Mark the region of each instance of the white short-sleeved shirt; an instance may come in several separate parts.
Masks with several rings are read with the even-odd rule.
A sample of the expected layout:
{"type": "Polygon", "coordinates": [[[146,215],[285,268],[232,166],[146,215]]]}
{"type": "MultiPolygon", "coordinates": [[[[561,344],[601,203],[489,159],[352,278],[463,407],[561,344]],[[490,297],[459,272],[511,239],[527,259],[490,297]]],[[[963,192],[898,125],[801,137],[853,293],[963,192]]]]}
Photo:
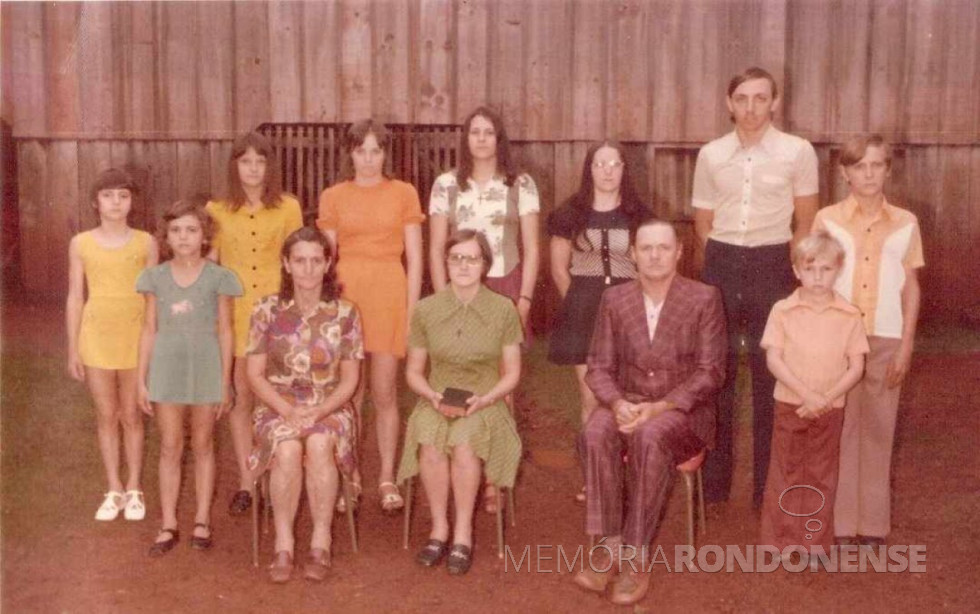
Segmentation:
{"type": "Polygon", "coordinates": [[[752,247],[785,243],[792,239],[791,223],[794,209],[793,197],[815,195],[819,190],[817,155],[812,145],[802,138],[782,132],[770,125],[760,141],[751,147],[743,147],[735,131],[702,146],[699,153],[694,175],[692,203],[695,208],[714,210],[714,220],[709,238],[733,245],[752,247]]]}
{"type": "Polygon", "coordinates": [[[521,174],[515,179],[516,203],[509,202],[508,195],[510,190],[502,177],[495,177],[480,188],[472,179],[468,179],[469,189],[460,191],[455,171],[449,171],[439,176],[432,187],[428,211],[429,215],[443,215],[450,218],[450,229],[470,229],[484,232],[493,252],[493,263],[488,273],[488,277],[502,277],[511,272],[519,263],[520,216],[536,213],[540,211],[539,193],[533,180],[528,174],[521,174]],[[451,207],[451,201],[455,197],[455,207],[451,207]]]}

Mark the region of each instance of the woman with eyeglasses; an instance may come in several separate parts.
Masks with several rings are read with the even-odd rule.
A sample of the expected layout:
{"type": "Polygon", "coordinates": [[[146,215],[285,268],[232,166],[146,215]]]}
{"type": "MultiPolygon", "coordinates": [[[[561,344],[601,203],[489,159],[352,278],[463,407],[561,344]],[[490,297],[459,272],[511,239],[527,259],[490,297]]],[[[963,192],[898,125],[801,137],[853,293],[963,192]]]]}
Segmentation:
{"type": "MultiPolygon", "coordinates": [[[[607,288],[635,278],[636,269],[629,255],[629,231],[647,210],[633,186],[621,143],[607,141],[591,145],[586,155],[579,190],[549,217],[547,226],[550,236],[551,276],[563,300],[550,339],[549,358],[554,364],[574,365],[581,399],[581,418],[584,425],[598,403],[585,381],[586,363],[595,318],[602,293],[607,288]]],[[[584,487],[576,496],[577,501],[585,503],[584,487]]]]}
{"type": "Polygon", "coordinates": [[[520,375],[522,333],[517,310],[509,299],[491,291],[483,284],[494,260],[487,238],[475,230],[459,230],[448,239],[444,259],[449,279],[449,286],[417,303],[412,319],[406,368],[406,383],[420,398],[408,421],[405,444],[398,474],[399,483],[420,473],[431,513],[432,525],[428,542],[415,558],[422,566],[433,567],[446,558],[449,574],[465,574],[471,565],[473,513],[481,481],[481,464],[490,483],[509,488],[513,486],[521,454],[521,444],[514,420],[503,399],[517,386],[520,375]],[[452,532],[448,520],[448,498],[452,491],[455,512],[452,532]],[[431,367],[426,377],[426,363],[431,367]]]}
{"type": "MultiPolygon", "coordinates": [[[[520,172],[513,158],[508,137],[501,116],[491,108],[480,106],[464,119],[459,151],[458,167],[439,176],[432,187],[429,203],[429,249],[430,275],[434,289],[438,292],[446,286],[445,246],[447,237],[459,228],[482,231],[491,247],[494,264],[486,273],[486,287],[509,298],[515,303],[525,335],[529,333],[529,318],[539,269],[539,217],[540,205],[538,189],[530,175],[520,172]]],[[[487,483],[484,498],[485,511],[495,513],[498,505],[498,494],[491,481],[487,483]]]]}

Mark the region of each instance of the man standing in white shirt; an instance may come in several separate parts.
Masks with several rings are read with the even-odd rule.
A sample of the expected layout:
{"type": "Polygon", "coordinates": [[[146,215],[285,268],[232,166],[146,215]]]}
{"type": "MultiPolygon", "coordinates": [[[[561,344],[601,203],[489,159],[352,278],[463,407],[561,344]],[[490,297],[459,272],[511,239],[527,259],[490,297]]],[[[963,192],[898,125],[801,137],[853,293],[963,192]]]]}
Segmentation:
{"type": "Polygon", "coordinates": [[[693,203],[696,235],[706,251],[702,280],[717,287],[722,291],[728,323],[729,353],[726,380],[718,398],[718,427],[716,448],[710,452],[705,469],[705,496],[708,501],[727,500],[732,478],[732,426],[739,341],[744,334],[752,376],[753,418],[753,504],[760,506],[767,473],[772,430],[774,382],[759,344],[771,306],[789,294],[795,285],[790,259],[790,243],[808,234],[818,207],[818,160],[812,145],[804,139],[780,131],[772,125],[772,118],[780,103],[776,82],[769,72],[755,66],[731,78],[726,99],[735,130],[703,146],[699,153],[693,181],[693,203]]]}

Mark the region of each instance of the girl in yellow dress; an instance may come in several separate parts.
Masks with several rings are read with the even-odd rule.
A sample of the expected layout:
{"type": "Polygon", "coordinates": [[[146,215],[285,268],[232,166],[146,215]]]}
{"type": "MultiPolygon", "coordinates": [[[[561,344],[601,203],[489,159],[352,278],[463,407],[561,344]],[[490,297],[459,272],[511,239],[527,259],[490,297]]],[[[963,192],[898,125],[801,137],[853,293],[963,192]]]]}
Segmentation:
{"type": "Polygon", "coordinates": [[[126,221],[138,189],[131,177],[120,169],[108,169],[99,176],[90,191],[90,204],[98,213],[100,226],[72,237],[69,246],[69,287],[66,305],[66,328],[68,335],[68,371],[72,378],[87,383],[96,407],[98,442],[109,487],[95,515],[97,521],[115,520],[122,511],[126,520],[142,520],[145,516],[145,504],[141,487],[144,433],[142,417],[137,407],[137,350],[143,319],[144,301],[136,291],[136,280],[142,270],[157,263],[157,243],[148,233],[131,228],[126,221]],[[120,476],[120,423],[128,473],[125,487],[120,476]],[[87,284],[88,300],[83,297],[87,284]]]}
{"type": "Polygon", "coordinates": [[[239,489],[231,500],[229,511],[233,515],[244,515],[251,506],[251,478],[247,463],[252,446],[252,414],[254,399],[248,385],[244,358],[246,353],[251,315],[256,301],[267,295],[278,292],[280,284],[280,251],[286,237],[303,225],[301,205],[296,198],[282,192],[277,161],[270,141],[261,134],[249,132],[234,142],[228,168],[228,194],[225,199],[208,202],[206,209],[217,223],[217,230],[209,257],[237,274],[244,289],[244,295],[235,299],[233,317],[235,340],[233,377],[235,392],[235,402],[229,416],[232,441],[240,476],[239,489]]]}

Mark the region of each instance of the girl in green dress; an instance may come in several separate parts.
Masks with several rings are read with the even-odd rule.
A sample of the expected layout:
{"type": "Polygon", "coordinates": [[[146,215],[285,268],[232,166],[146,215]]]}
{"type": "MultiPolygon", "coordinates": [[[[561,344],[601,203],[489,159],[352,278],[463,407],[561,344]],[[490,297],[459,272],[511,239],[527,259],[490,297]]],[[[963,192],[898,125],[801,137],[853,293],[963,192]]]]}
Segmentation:
{"type": "Polygon", "coordinates": [[[421,397],[409,419],[398,481],[420,474],[433,519],[428,542],[416,558],[424,566],[436,566],[448,553],[448,571],[455,575],[466,573],[471,563],[473,512],[480,484],[482,462],[489,483],[512,488],[522,452],[516,426],[504,399],[519,384],[522,329],[516,308],[509,299],[486,288],[483,283],[493,257],[484,234],[473,230],[458,230],[446,243],[446,260],[450,283],[446,288],[419,302],[412,317],[406,371],[407,385],[421,397]],[[447,387],[467,391],[458,408],[451,407],[443,398],[447,387]],[[453,494],[455,513],[451,550],[447,510],[450,489],[453,494]],[[432,363],[428,378],[425,370],[427,362],[432,363]]]}
{"type": "Polygon", "coordinates": [[[146,305],[138,362],[139,404],[145,413],[156,417],[161,436],[159,467],[160,500],[162,511],[162,528],[149,551],[150,556],[160,556],[172,549],[179,540],[176,509],[180,486],[185,416],[190,413],[192,446],[195,458],[196,510],[195,525],[190,543],[192,548],[202,550],[211,549],[210,507],[215,485],[214,422],[227,411],[231,401],[231,371],[233,342],[232,315],[232,297],[243,295],[242,287],[233,272],[206,259],[203,254],[214,235],[214,224],[201,203],[181,200],[171,206],[163,218],[160,240],[165,263],[145,270],[137,280],[136,290],[145,295],[146,305]]]}

